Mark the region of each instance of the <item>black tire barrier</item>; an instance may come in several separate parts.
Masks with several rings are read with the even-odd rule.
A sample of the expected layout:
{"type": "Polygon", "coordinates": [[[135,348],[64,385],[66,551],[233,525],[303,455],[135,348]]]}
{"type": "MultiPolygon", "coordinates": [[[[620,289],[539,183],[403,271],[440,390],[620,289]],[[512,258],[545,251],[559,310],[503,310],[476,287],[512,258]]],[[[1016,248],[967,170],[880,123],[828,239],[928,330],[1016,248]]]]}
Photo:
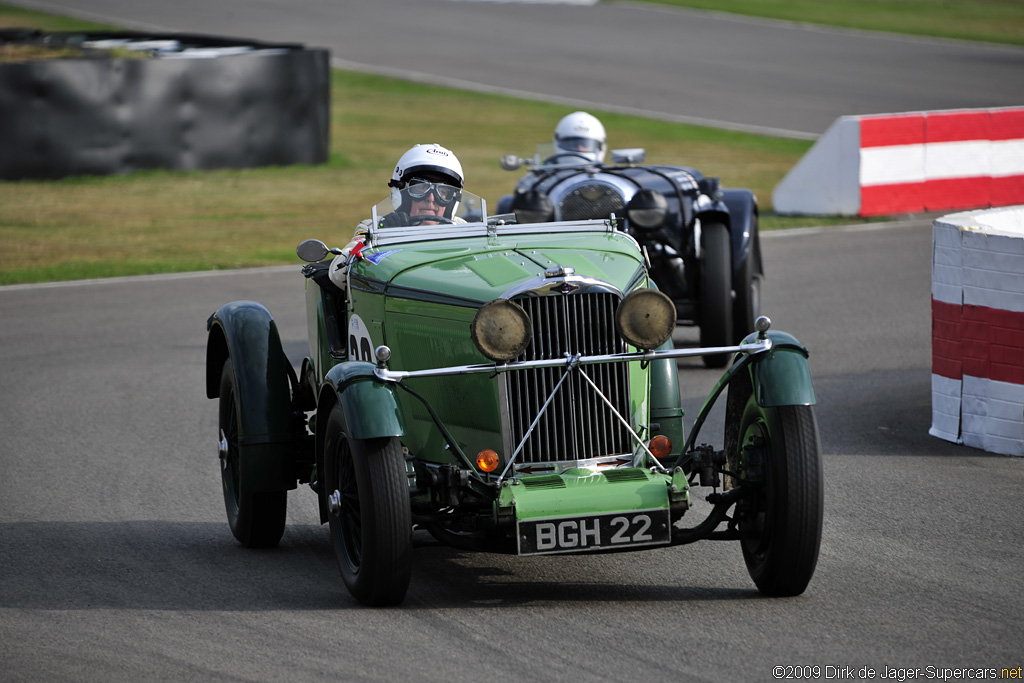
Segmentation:
{"type": "Polygon", "coordinates": [[[55,179],[73,175],[104,175],[148,169],[206,169],[325,163],[329,155],[330,105],[329,52],[325,49],[210,36],[129,32],[42,32],[23,29],[0,30],[0,47],[17,43],[51,47],[83,48],[82,56],[0,63],[0,179],[55,179]],[[116,55],[144,52],[144,58],[110,56],[109,47],[120,47],[116,55]]]}

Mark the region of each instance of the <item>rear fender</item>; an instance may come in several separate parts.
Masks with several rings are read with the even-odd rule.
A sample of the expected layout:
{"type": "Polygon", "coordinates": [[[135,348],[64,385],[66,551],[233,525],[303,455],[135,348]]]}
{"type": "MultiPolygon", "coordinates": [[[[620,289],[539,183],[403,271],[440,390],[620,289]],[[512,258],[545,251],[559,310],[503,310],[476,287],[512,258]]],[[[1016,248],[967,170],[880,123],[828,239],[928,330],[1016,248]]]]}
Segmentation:
{"type": "Polygon", "coordinates": [[[208,336],[206,367],[206,391],[208,398],[219,398],[221,372],[225,361],[230,360],[236,383],[240,436],[240,473],[244,488],[252,492],[287,490],[296,487],[295,452],[297,439],[292,418],[290,372],[290,363],[282,347],[276,324],[267,308],[255,301],[236,301],[222,306],[207,320],[208,336]]]}

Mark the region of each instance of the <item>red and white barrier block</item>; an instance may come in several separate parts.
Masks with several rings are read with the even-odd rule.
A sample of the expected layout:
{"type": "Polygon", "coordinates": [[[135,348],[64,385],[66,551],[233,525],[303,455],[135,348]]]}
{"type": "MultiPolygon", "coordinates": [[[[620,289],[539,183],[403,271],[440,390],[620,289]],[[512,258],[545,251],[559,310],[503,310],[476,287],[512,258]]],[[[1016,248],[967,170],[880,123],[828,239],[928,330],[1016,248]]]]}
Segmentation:
{"type": "Polygon", "coordinates": [[[1024,204],[1024,107],[933,111],[865,116],[840,117],[774,189],[773,206],[778,213],[870,216],[1024,204]]]}
{"type": "Polygon", "coordinates": [[[936,219],[933,224],[932,325],[932,420],[931,435],[995,453],[1024,456],[1024,206],[1007,209],[960,213],[936,219]]]}

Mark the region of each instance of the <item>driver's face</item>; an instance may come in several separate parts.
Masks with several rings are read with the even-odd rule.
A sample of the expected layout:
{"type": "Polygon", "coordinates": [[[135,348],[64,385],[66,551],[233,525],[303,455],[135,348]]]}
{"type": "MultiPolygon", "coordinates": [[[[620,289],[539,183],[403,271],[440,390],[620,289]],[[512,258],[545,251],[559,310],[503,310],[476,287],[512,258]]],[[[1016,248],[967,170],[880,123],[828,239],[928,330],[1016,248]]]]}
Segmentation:
{"type": "MultiPolygon", "coordinates": [[[[423,199],[411,199],[410,215],[429,215],[442,216],[444,212],[444,207],[437,203],[434,192],[429,192],[423,199]]],[[[423,225],[434,225],[438,222],[432,221],[423,221],[423,225]]]]}

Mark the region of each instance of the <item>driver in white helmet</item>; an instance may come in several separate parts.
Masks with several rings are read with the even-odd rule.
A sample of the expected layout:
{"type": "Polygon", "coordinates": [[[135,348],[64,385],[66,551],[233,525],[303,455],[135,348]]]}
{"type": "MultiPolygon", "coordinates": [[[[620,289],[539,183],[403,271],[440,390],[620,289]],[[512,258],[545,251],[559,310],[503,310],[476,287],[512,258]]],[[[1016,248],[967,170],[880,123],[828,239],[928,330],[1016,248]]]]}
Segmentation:
{"type": "Polygon", "coordinates": [[[548,160],[566,163],[585,160],[595,163],[600,163],[604,161],[606,150],[606,135],[604,127],[598,119],[590,114],[582,111],[577,111],[562,118],[555,128],[553,140],[555,155],[548,160]]]}
{"type": "MultiPolygon", "coordinates": [[[[382,228],[409,225],[435,225],[439,223],[465,223],[464,219],[455,215],[458,207],[464,180],[461,164],[453,152],[436,144],[416,144],[400,157],[388,185],[391,190],[391,198],[394,211],[379,219],[382,228]],[[430,216],[437,216],[440,220],[431,220],[430,216]]],[[[353,251],[358,252],[364,243],[364,236],[371,227],[372,219],[367,218],[358,224],[353,239],[332,262],[329,273],[332,282],[344,289],[347,270],[353,251]]]]}

